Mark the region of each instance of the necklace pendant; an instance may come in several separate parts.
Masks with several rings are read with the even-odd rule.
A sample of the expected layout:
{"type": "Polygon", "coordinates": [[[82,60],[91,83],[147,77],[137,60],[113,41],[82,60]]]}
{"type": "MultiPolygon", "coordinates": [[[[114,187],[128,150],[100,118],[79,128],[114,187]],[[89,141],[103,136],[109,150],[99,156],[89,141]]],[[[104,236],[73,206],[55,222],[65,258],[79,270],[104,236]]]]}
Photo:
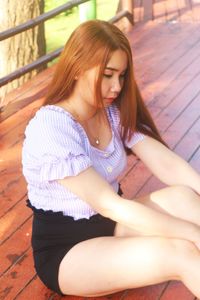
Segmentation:
{"type": "Polygon", "coordinates": [[[100,143],[99,139],[96,139],[95,142],[98,146],[100,143]]]}

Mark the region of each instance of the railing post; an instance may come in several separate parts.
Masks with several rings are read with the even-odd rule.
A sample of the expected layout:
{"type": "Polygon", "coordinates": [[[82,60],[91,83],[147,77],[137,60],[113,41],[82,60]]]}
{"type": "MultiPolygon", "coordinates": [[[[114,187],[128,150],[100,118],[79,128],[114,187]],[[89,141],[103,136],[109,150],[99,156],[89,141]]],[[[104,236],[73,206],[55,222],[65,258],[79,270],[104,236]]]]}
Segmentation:
{"type": "Polygon", "coordinates": [[[85,3],[79,5],[79,17],[81,22],[82,22],[92,19],[96,19],[96,0],[90,0],[85,3]]]}
{"type": "Polygon", "coordinates": [[[131,30],[133,25],[134,25],[134,13],[133,8],[134,10],[134,0],[121,0],[120,7],[121,5],[122,10],[125,10],[129,12],[129,13],[128,17],[124,19],[124,24],[126,32],[127,31],[131,30]]]}

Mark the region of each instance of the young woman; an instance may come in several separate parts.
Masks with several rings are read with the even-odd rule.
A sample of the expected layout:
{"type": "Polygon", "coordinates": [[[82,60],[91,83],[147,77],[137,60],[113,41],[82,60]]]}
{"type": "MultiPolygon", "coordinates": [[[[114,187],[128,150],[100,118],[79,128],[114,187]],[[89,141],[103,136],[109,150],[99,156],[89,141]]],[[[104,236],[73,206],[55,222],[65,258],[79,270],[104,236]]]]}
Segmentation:
{"type": "Polygon", "coordinates": [[[183,160],[165,146],[143,102],[134,78],[131,51],[128,40],[118,28],[106,22],[95,20],[80,25],[71,36],[66,45],[59,62],[44,105],[26,127],[26,136],[23,147],[23,171],[28,184],[28,204],[33,210],[33,222],[32,243],[35,266],[38,275],[46,286],[61,294],[88,296],[98,296],[112,293],[122,290],[154,284],[170,280],[181,280],[195,296],[200,298],[200,176],[183,160]],[[138,199],[129,200],[122,197],[117,179],[126,166],[126,148],[139,157],[146,165],[167,187],[138,199]]]}

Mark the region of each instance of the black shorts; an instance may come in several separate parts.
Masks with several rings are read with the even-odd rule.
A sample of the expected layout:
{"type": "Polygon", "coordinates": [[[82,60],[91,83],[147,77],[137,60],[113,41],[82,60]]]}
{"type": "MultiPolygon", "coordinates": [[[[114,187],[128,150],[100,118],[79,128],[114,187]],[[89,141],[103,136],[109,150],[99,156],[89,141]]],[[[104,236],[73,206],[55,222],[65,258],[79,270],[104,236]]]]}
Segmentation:
{"type": "Polygon", "coordinates": [[[44,211],[40,209],[33,208],[28,199],[27,204],[33,211],[32,243],[34,261],[34,265],[38,276],[45,285],[52,290],[62,295],[58,282],[58,276],[59,266],[63,258],[66,254],[73,246],[82,241],[97,237],[106,236],[113,236],[116,223],[110,219],[104,217],[99,214],[92,216],[89,220],[85,219],[75,220],[71,217],[63,216],[62,212],[55,213],[51,211],[44,211]]]}

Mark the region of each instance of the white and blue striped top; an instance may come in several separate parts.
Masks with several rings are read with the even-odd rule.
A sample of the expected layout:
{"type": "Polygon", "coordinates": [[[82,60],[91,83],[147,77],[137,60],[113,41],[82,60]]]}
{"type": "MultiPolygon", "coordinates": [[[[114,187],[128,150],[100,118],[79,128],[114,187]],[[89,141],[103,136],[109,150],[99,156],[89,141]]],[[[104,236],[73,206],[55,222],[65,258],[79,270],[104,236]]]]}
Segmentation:
{"type": "MultiPolygon", "coordinates": [[[[120,125],[119,112],[115,105],[112,105],[106,109],[112,132],[112,138],[107,148],[103,151],[96,148],[91,145],[83,128],[73,117],[70,113],[55,105],[48,105],[39,109],[36,114],[27,126],[25,133],[25,138],[23,146],[22,155],[23,173],[28,184],[28,197],[32,205],[37,209],[50,210],[54,212],[62,211],[64,215],[72,216],[75,220],[83,218],[89,218],[97,213],[88,204],[57,182],[57,179],[62,179],[68,176],[74,176],[91,166],[104,178],[105,178],[117,193],[118,187],[117,179],[126,166],[126,154],[120,136],[120,125]]],[[[130,141],[125,143],[128,148],[130,148],[145,137],[139,133],[134,133],[130,141]]]]}

